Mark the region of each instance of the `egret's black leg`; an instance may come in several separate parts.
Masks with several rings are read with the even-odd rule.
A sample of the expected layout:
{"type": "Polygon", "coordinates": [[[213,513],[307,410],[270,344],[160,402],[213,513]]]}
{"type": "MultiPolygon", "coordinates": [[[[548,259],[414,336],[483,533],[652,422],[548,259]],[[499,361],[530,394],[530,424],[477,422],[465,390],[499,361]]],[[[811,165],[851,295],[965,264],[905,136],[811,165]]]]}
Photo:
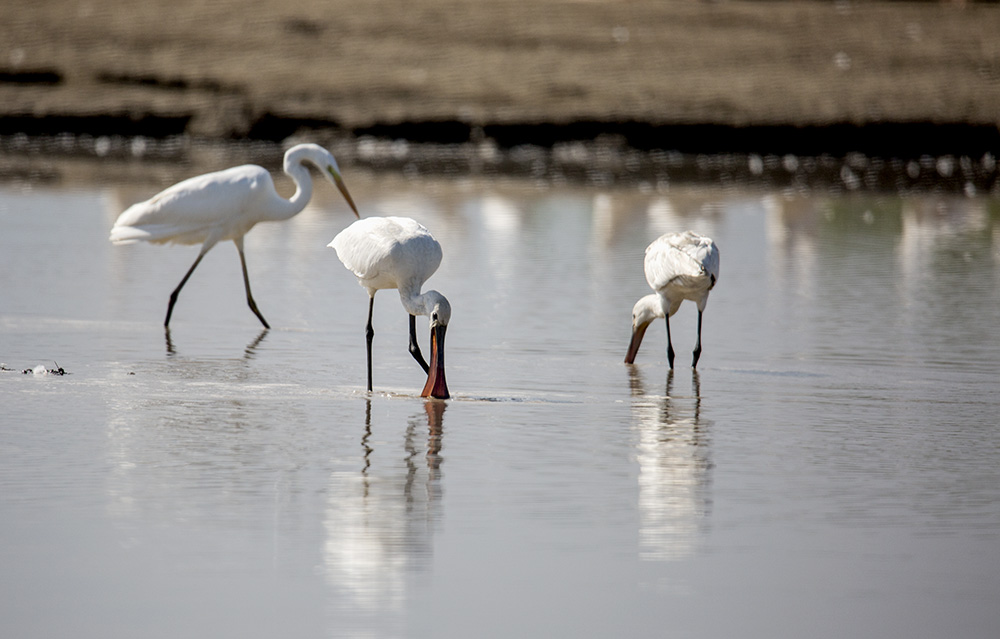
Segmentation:
{"type": "Polygon", "coordinates": [[[675,353],[672,347],[669,320],[669,315],[667,315],[665,319],[666,323],[666,328],[668,343],[667,348],[667,352],[669,368],[673,369],[675,353]]]}
{"type": "Polygon", "coordinates": [[[429,373],[429,366],[424,359],[422,355],[417,341],[416,330],[416,316],[411,314],[409,316],[409,329],[410,333],[409,344],[409,352],[414,358],[424,371],[425,373],[429,373]]]}
{"type": "Polygon", "coordinates": [[[374,300],[373,294],[370,298],[368,320],[366,330],[367,354],[367,387],[369,392],[373,391],[372,372],[372,347],[374,332],[372,321],[374,300]]]}
{"type": "Polygon", "coordinates": [[[702,311],[699,310],[698,314],[697,329],[697,338],[695,347],[693,353],[692,369],[696,367],[699,360],[702,349],[701,342],[702,316],[702,311]]]}
{"type": "Polygon", "coordinates": [[[261,322],[265,328],[269,329],[270,327],[268,323],[258,309],[256,304],[252,296],[242,242],[242,240],[235,242],[239,253],[247,298],[248,305],[261,322]]]}
{"type": "Polygon", "coordinates": [[[181,290],[184,286],[208,250],[203,249],[198,256],[181,281],[170,296],[169,301],[168,308],[164,322],[164,327],[169,327],[169,323],[175,303],[181,290]]]}

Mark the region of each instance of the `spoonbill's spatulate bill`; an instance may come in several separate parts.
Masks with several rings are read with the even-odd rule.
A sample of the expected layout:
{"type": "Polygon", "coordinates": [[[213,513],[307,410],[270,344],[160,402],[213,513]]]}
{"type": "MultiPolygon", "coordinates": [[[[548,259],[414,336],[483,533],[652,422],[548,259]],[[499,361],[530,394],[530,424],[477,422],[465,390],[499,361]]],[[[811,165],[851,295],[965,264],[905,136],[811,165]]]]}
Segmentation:
{"type": "Polygon", "coordinates": [[[409,315],[410,353],[428,375],[427,381],[421,393],[423,397],[448,398],[449,394],[445,377],[444,354],[444,340],[451,313],[450,304],[444,296],[434,290],[421,293],[422,284],[437,270],[442,258],[441,246],[424,226],[409,218],[399,217],[370,217],[356,221],[336,236],[329,246],[335,249],[341,262],[357,276],[360,285],[366,288],[370,297],[366,332],[367,348],[368,391],[372,392],[372,345],[374,333],[372,316],[375,292],[381,289],[398,289],[402,305],[409,315]],[[427,364],[420,351],[416,336],[416,315],[428,316],[430,323],[431,362],[427,364]]]}
{"type": "Polygon", "coordinates": [[[701,343],[702,316],[709,294],[719,278],[719,251],[713,240],[692,231],[680,233],[670,233],[662,235],[648,246],[645,253],[644,268],[647,282],[655,292],[640,299],[633,308],[632,335],[624,363],[633,364],[645,332],[654,318],[665,318],[667,334],[667,352],[669,367],[673,369],[674,353],[671,343],[669,317],[675,314],[684,300],[694,301],[698,306],[697,340],[693,355],[692,367],[696,367],[702,350],[701,343]]]}
{"type": "Polygon", "coordinates": [[[268,170],[256,165],[245,165],[190,178],[168,188],[148,200],[133,205],[120,215],[111,231],[110,240],[117,245],[144,241],[159,243],[202,244],[201,249],[196,259],[170,297],[164,326],[168,327],[175,303],[181,290],[206,253],[217,243],[224,240],[233,240],[240,257],[248,305],[264,327],[270,328],[252,297],[244,252],[244,236],[257,222],[287,220],[302,211],[312,196],[312,181],[306,162],[313,164],[339,189],[357,217],[357,209],[341,177],[337,162],[329,151],[315,144],[300,144],[289,149],[284,156],[283,169],[295,182],[296,190],[290,200],[278,195],[268,170]]]}

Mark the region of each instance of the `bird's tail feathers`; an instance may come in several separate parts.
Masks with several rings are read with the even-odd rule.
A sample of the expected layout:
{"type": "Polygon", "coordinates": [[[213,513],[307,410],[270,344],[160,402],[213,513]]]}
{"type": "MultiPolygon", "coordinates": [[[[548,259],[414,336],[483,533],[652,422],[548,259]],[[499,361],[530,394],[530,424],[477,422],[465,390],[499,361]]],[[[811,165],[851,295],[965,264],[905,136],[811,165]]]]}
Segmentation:
{"type": "Polygon", "coordinates": [[[122,227],[116,226],[111,230],[110,241],[115,244],[131,244],[149,239],[149,234],[142,230],[134,227],[122,227]]]}
{"type": "Polygon", "coordinates": [[[128,226],[116,226],[112,228],[109,240],[115,244],[131,244],[143,241],[154,243],[162,243],[169,242],[185,244],[194,243],[201,243],[201,240],[196,238],[192,241],[186,241],[184,237],[177,235],[175,228],[169,225],[147,225],[142,227],[128,226]]]}

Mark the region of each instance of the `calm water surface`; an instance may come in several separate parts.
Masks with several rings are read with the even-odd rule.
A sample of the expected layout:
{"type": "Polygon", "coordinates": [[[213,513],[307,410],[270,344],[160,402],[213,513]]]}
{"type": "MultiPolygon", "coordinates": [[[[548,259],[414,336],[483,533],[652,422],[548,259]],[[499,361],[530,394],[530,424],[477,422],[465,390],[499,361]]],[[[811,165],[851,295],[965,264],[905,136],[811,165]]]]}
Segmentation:
{"type": "MultiPolygon", "coordinates": [[[[264,332],[245,304],[237,255],[230,242],[209,253],[179,298],[169,335],[161,327],[168,295],[195,257],[196,247],[112,246],[106,236],[118,212],[166,184],[0,188],[0,486],[0,635],[15,637],[642,637],[996,637],[1000,631],[1000,344],[1000,206],[989,198],[797,195],[697,188],[602,190],[487,181],[412,181],[348,170],[345,176],[362,214],[405,214],[423,221],[442,242],[446,258],[429,284],[450,298],[454,311],[448,337],[449,402],[419,399],[424,377],[406,350],[407,321],[394,291],[376,296],[375,394],[364,393],[367,296],[326,245],[353,217],[325,182],[307,211],[287,223],[259,225],[246,239],[255,299],[274,328],[264,332]],[[643,248],[662,232],[689,228],[710,234],[722,249],[721,279],[707,306],[701,367],[667,373],[663,323],[651,326],[634,368],[623,365],[634,301],[649,292],[642,271],[643,248]],[[38,365],[66,370],[66,376],[22,374],[38,365]]],[[[685,305],[671,323],[680,364],[690,361],[696,309],[685,305]]]]}

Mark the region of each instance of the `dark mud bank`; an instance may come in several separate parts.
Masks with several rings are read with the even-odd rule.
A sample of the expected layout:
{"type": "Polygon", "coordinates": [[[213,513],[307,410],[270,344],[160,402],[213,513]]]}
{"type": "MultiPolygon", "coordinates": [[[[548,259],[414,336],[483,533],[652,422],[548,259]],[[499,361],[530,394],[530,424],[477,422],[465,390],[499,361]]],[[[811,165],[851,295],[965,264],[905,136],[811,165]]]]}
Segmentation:
{"type": "Polygon", "coordinates": [[[0,179],[39,179],[59,181],[58,171],[39,172],[19,166],[16,156],[61,155],[189,163],[192,149],[204,144],[228,144],[251,161],[280,168],[281,147],[292,139],[311,139],[330,146],[342,162],[379,170],[402,171],[410,175],[504,175],[556,182],[662,186],[671,182],[699,182],[802,189],[928,190],[965,193],[1000,192],[997,158],[1000,154],[1000,129],[986,125],[922,122],[803,126],[785,125],[740,127],[714,124],[658,125],[640,122],[582,121],[563,123],[533,123],[474,126],[456,120],[395,123],[348,129],[333,122],[263,116],[243,139],[202,141],[186,134],[189,116],[140,116],[103,114],[90,116],[0,118],[0,151],[8,156],[0,179]]]}
{"type": "MultiPolygon", "coordinates": [[[[769,125],[737,126],[725,124],[655,124],[632,121],[575,121],[563,123],[537,122],[473,125],[456,120],[398,122],[351,129],[330,121],[278,117],[267,113],[254,122],[244,139],[277,142],[304,131],[316,131],[325,136],[403,140],[414,143],[441,144],[481,143],[488,140],[502,150],[528,145],[550,148],[560,144],[614,139],[619,146],[642,151],[660,150],[699,154],[741,153],[845,156],[852,153],[888,158],[913,158],[948,155],[977,157],[986,154],[1000,155],[1000,127],[981,124],[928,122],[834,123],[823,125],[769,125]]],[[[0,135],[56,136],[62,134],[74,135],[164,138],[187,134],[192,115],[161,116],[106,113],[86,116],[0,116],[0,135]]]]}
{"type": "MultiPolygon", "coordinates": [[[[701,183],[726,187],[840,192],[859,191],[955,193],[971,196],[987,192],[1000,197],[1000,151],[973,138],[973,128],[956,127],[956,139],[967,136],[964,147],[940,139],[938,144],[856,147],[844,143],[849,137],[835,128],[788,132],[783,126],[779,132],[790,136],[787,146],[780,144],[781,136],[768,129],[729,130],[705,143],[702,127],[679,127],[664,148],[653,148],[651,137],[632,145],[629,135],[603,132],[591,139],[558,136],[564,127],[539,128],[546,136],[524,137],[522,128],[515,137],[498,136],[507,146],[480,130],[464,141],[431,142],[423,135],[413,136],[420,141],[391,135],[402,133],[399,129],[372,131],[383,136],[318,129],[301,131],[284,140],[202,140],[183,135],[158,136],[81,133],[0,134],[0,181],[63,183],[79,181],[79,161],[99,161],[109,169],[102,172],[84,171],[88,181],[122,173],[136,163],[161,166],[165,181],[220,168],[220,150],[226,166],[250,161],[279,172],[284,148],[293,142],[309,140],[322,143],[333,151],[343,165],[378,171],[398,171],[409,177],[514,177],[550,184],[566,183],[662,189],[674,184],[701,183]],[[848,152],[848,148],[882,149],[883,153],[848,152]],[[826,152],[817,140],[828,140],[835,152],[826,152]],[[205,155],[215,159],[206,165],[205,155]]],[[[710,127],[714,137],[719,127],[710,127]]]]}

